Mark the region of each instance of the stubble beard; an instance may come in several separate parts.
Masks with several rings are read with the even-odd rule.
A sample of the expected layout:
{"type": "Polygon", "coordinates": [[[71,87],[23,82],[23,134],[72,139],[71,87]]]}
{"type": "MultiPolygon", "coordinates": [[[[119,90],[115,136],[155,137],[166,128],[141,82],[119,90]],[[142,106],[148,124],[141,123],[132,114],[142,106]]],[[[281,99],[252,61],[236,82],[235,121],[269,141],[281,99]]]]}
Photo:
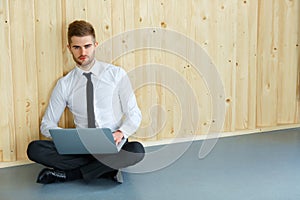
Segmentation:
{"type": "Polygon", "coordinates": [[[73,54],[73,59],[76,63],[78,67],[84,70],[88,70],[93,66],[95,59],[95,52],[94,52],[91,57],[87,56],[85,57],[89,60],[86,60],[82,61],[82,62],[74,57],[74,56],[73,54]]]}

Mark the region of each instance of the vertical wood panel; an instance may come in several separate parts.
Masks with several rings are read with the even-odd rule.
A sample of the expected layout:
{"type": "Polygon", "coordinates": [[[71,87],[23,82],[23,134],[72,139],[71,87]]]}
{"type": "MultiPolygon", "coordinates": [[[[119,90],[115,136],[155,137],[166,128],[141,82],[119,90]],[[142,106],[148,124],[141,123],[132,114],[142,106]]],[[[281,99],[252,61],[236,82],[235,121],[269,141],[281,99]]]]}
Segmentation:
{"type": "MultiPolygon", "coordinates": [[[[94,0],[90,0],[88,1],[87,2],[87,18],[90,23],[94,26],[96,33],[96,38],[99,43],[100,44],[112,36],[112,30],[113,32],[112,23],[112,3],[115,1],[104,1],[94,0]]],[[[110,57],[106,58],[109,59],[106,61],[109,61],[110,57]]],[[[119,0],[117,3],[120,2],[119,0]]]]}
{"type": "MultiPolygon", "coordinates": [[[[248,126],[247,128],[251,130],[256,128],[256,117],[257,98],[254,97],[257,95],[257,43],[258,21],[258,1],[250,1],[252,2],[246,1],[250,4],[249,11],[249,17],[248,15],[249,23],[249,30],[251,35],[249,39],[245,38],[246,40],[250,40],[249,42],[250,46],[250,50],[249,52],[252,59],[249,59],[248,64],[249,76],[248,107],[248,126]]],[[[239,54],[237,50],[237,52],[237,57],[239,54]]],[[[239,112],[238,108],[236,112],[239,112]]]]}
{"type": "MultiPolygon", "coordinates": [[[[257,1],[238,1],[237,9],[236,24],[236,62],[236,92],[236,123],[235,128],[238,130],[251,129],[255,128],[256,122],[256,98],[250,98],[256,96],[256,66],[256,52],[257,48],[256,44],[257,30],[257,1]]],[[[229,60],[233,62],[235,60],[229,60]]]]}
{"type": "Polygon", "coordinates": [[[257,75],[258,73],[257,92],[257,126],[276,126],[277,122],[277,112],[278,100],[277,96],[278,60],[278,34],[280,30],[278,28],[278,16],[275,14],[279,12],[278,1],[274,0],[270,1],[259,1],[259,12],[258,45],[258,54],[257,52],[258,59],[257,68],[258,66],[257,75]]]}
{"type": "Polygon", "coordinates": [[[299,7],[300,6],[299,1],[278,1],[280,10],[277,14],[279,19],[278,24],[279,33],[278,46],[273,48],[277,48],[278,54],[278,82],[280,82],[277,87],[278,91],[278,98],[277,121],[279,124],[294,123],[295,120],[297,96],[296,97],[297,89],[297,63],[299,55],[297,55],[297,40],[299,33],[299,23],[298,19],[299,7]]]}
{"type": "MultiPolygon", "coordinates": [[[[142,122],[141,123],[141,127],[138,131],[136,137],[143,138],[151,140],[155,140],[157,136],[154,132],[152,125],[153,121],[152,120],[151,110],[152,106],[156,104],[156,95],[155,86],[151,85],[146,85],[141,88],[139,88],[136,92],[137,99],[141,109],[143,116],[142,122]]],[[[134,13],[134,24],[135,28],[141,28],[153,26],[151,18],[151,10],[152,12],[151,5],[151,1],[135,0],[134,2],[135,6],[134,13]]],[[[134,51],[134,62],[136,66],[140,66],[142,67],[150,63],[154,62],[154,60],[151,56],[151,51],[148,49],[142,49],[144,50],[134,51]]],[[[141,79],[146,83],[150,80],[152,80],[155,78],[151,72],[144,68],[142,76],[138,78],[141,79]]],[[[143,41],[143,38],[138,38],[142,41],[143,41]]],[[[158,119],[154,119],[155,122],[158,119]]]]}
{"type": "MultiPolygon", "coordinates": [[[[181,126],[181,119],[182,113],[180,109],[180,104],[178,101],[178,95],[182,94],[175,94],[166,87],[173,88],[169,86],[156,86],[157,90],[157,100],[158,106],[156,106],[157,122],[157,127],[153,129],[157,131],[157,139],[168,138],[176,137],[181,126]],[[162,109],[158,109],[160,105],[162,109]]],[[[176,3],[165,0],[163,1],[159,1],[153,11],[156,17],[153,22],[154,26],[167,29],[174,30],[173,24],[177,17],[173,19],[169,17],[172,16],[174,12],[178,12],[176,5],[176,3]]],[[[173,70],[177,72],[181,61],[177,56],[172,54],[166,50],[157,51],[156,52],[156,63],[160,64],[173,70]],[[178,60],[178,65],[174,65],[178,60]]],[[[162,73],[156,75],[157,82],[166,82],[163,80],[172,80],[167,82],[173,85],[171,74],[162,73]]],[[[182,21],[186,20],[185,19],[185,12],[183,9],[182,16],[182,21]]],[[[164,40],[159,44],[163,47],[164,40]]],[[[184,8],[185,3],[183,3],[184,8]]]]}
{"type": "MultiPolygon", "coordinates": [[[[192,116],[190,111],[191,107],[196,106],[190,104],[190,99],[186,97],[186,90],[179,91],[178,89],[177,93],[171,94],[167,92],[166,95],[166,107],[169,107],[168,111],[170,116],[173,120],[169,120],[168,117],[166,123],[171,125],[170,127],[166,127],[167,130],[163,130],[161,138],[165,138],[166,137],[170,138],[183,137],[189,135],[194,134],[192,124],[191,125],[192,119],[191,121],[192,116]]],[[[187,1],[182,2],[165,0],[164,4],[164,8],[163,13],[164,17],[164,21],[161,21],[161,26],[171,30],[179,32],[181,34],[186,35],[188,28],[187,20],[189,18],[187,9],[188,5],[187,1]]],[[[187,66],[188,64],[185,58],[180,57],[181,55],[177,56],[170,53],[163,52],[164,57],[163,58],[166,65],[176,72],[184,82],[183,85],[191,86],[189,83],[191,76],[189,68],[187,66]]],[[[165,77],[162,77],[170,80],[170,84],[169,87],[172,88],[178,84],[178,78],[165,74],[165,77]]],[[[186,43],[182,44],[182,48],[186,48],[186,43]]],[[[188,49],[184,49],[185,52],[188,49]]],[[[191,89],[191,87],[185,89],[191,89]]]]}
{"type": "Polygon", "coordinates": [[[36,64],[35,43],[34,8],[34,0],[28,1],[11,0],[9,6],[11,31],[11,44],[12,54],[11,54],[13,70],[13,80],[15,115],[15,122],[17,137],[16,136],[17,148],[17,159],[22,159],[26,158],[26,153],[27,145],[31,140],[39,138],[38,96],[37,95],[38,88],[37,87],[37,73],[36,64]]]}
{"type": "MultiPolygon", "coordinates": [[[[113,37],[122,34],[126,31],[133,30],[134,26],[134,5],[132,0],[124,1],[115,2],[117,1],[112,1],[111,10],[111,23],[112,35],[113,37]]],[[[134,68],[134,56],[132,53],[126,54],[123,53],[127,52],[126,45],[119,47],[124,55],[119,58],[112,58],[115,65],[125,68],[126,70],[134,68]]],[[[127,43],[126,38],[123,38],[124,43],[127,43]]],[[[115,45],[114,41],[112,41],[113,45],[115,45]]]]}
{"type": "Polygon", "coordinates": [[[96,33],[96,38],[99,43],[99,46],[96,52],[96,58],[105,62],[109,62],[109,64],[112,60],[112,56],[111,43],[109,48],[104,48],[106,49],[101,48],[102,43],[105,42],[112,37],[112,30],[113,32],[112,23],[112,3],[115,1],[102,1],[94,0],[92,1],[88,1],[87,7],[88,13],[87,12],[87,17],[89,20],[94,26],[96,33]],[[101,12],[98,11],[101,10],[101,12]]]}
{"type": "MultiPolygon", "coordinates": [[[[215,52],[211,50],[212,48],[212,42],[211,38],[214,37],[216,33],[212,36],[211,28],[212,26],[213,18],[210,12],[213,8],[212,4],[208,5],[207,1],[198,1],[196,0],[189,4],[190,8],[188,10],[187,21],[189,28],[186,34],[188,35],[200,45],[210,58],[212,63],[216,64],[216,61],[214,59],[215,52]],[[189,20],[189,14],[190,16],[191,20],[189,20]]],[[[196,76],[194,81],[192,83],[193,88],[196,92],[200,104],[198,105],[200,118],[200,128],[199,133],[204,134],[208,133],[213,122],[212,116],[213,112],[218,113],[218,111],[212,109],[212,101],[213,101],[211,92],[208,88],[206,84],[212,77],[202,77],[196,76]]],[[[192,49],[188,49],[195,57],[199,57],[199,53],[192,49]]],[[[190,72],[194,75],[193,71],[190,72]]],[[[200,67],[198,66],[192,66],[195,67],[200,67]]]]}
{"type": "MultiPolygon", "coordinates": [[[[51,0],[39,1],[41,0],[35,0],[35,17],[36,45],[36,49],[37,61],[36,61],[38,72],[38,86],[39,112],[40,122],[48,103],[49,99],[53,88],[56,83],[57,79],[63,75],[62,56],[62,40],[61,36],[62,30],[61,4],[59,2],[51,0]],[[48,8],[46,10],[39,9],[44,6],[48,8]]],[[[64,127],[64,120],[62,119],[60,125],[64,127]]]]}
{"type": "MultiPolygon", "coordinates": [[[[148,88],[149,88],[148,92],[150,93],[151,97],[150,105],[147,112],[150,114],[150,119],[149,130],[147,135],[153,139],[158,140],[164,138],[176,137],[177,130],[174,124],[176,120],[178,125],[181,122],[176,119],[176,115],[180,115],[180,113],[176,113],[176,108],[174,105],[178,104],[176,97],[177,94],[173,94],[168,90],[167,86],[162,85],[158,84],[152,85],[149,84],[148,88]],[[167,102],[169,102],[170,107],[167,109],[167,102]]],[[[168,1],[162,1],[148,0],[147,19],[148,17],[148,27],[160,27],[163,22],[167,27],[167,23],[171,23],[168,16],[170,14],[165,10],[168,1]]],[[[173,68],[175,66],[171,63],[165,62],[167,57],[169,53],[161,49],[152,49],[148,51],[148,56],[147,63],[142,63],[142,64],[150,66],[154,68],[154,69],[160,64],[173,68]]],[[[166,74],[162,72],[158,72],[150,69],[151,70],[145,72],[148,77],[158,83],[162,83],[162,80],[168,78],[166,74]],[[149,72],[150,73],[152,77],[149,76],[149,72]]],[[[152,43],[156,43],[158,48],[162,48],[162,41],[149,41],[152,43]]],[[[176,7],[174,7],[175,3],[168,5],[173,8],[173,12],[177,11],[176,7]]],[[[186,18],[182,14],[182,19],[186,18]]],[[[183,1],[182,3],[183,7],[184,5],[183,1]]]]}
{"type": "Polygon", "coordinates": [[[221,75],[225,89],[226,93],[226,110],[227,108],[226,118],[224,126],[225,131],[235,131],[235,118],[236,88],[236,62],[235,64],[236,57],[235,36],[236,28],[235,24],[236,14],[236,3],[232,3],[232,1],[226,0],[220,0],[218,1],[213,1],[210,3],[207,2],[207,7],[209,11],[210,35],[208,43],[208,51],[211,56],[213,61],[216,65],[221,75]]]}
{"type": "MultiPolygon", "coordinates": [[[[215,65],[215,61],[212,56],[214,52],[209,50],[210,41],[212,37],[210,29],[212,20],[208,3],[205,1],[201,1],[195,0],[188,4],[187,13],[187,30],[186,35],[196,43],[203,48],[203,49],[211,59],[211,60],[215,65]]],[[[199,74],[192,68],[198,68],[202,66],[196,66],[188,67],[190,65],[187,65],[188,69],[189,73],[192,78],[190,80],[194,90],[197,97],[200,121],[199,127],[196,134],[207,134],[212,123],[212,112],[219,112],[212,110],[212,106],[211,91],[210,92],[207,86],[206,83],[212,77],[199,77],[199,74]]],[[[199,57],[199,52],[196,51],[187,46],[187,50],[190,56],[199,57]]]]}
{"type": "MultiPolygon", "coordinates": [[[[135,14],[134,10],[135,8],[134,4],[134,0],[124,0],[122,6],[118,6],[117,7],[116,0],[112,2],[113,6],[112,7],[112,35],[114,36],[121,33],[134,30],[135,26],[135,14]],[[119,11],[114,9],[118,9],[118,7],[122,8],[122,12],[120,9],[120,14],[114,15],[119,11]]],[[[127,49],[125,45],[123,52],[127,52],[127,53],[122,56],[121,59],[120,67],[123,67],[128,73],[129,71],[131,75],[132,74],[131,70],[134,70],[136,66],[135,63],[135,57],[134,52],[128,52],[128,48],[127,49]]],[[[126,42],[126,38],[124,38],[125,43],[126,42]]],[[[131,81],[135,81],[132,78],[131,81]]],[[[132,88],[135,89],[137,88],[132,88]]]]}
{"type": "Polygon", "coordinates": [[[297,5],[298,11],[298,22],[296,26],[298,30],[298,34],[296,48],[297,61],[296,65],[298,70],[297,71],[297,86],[296,88],[297,108],[295,116],[295,123],[299,123],[300,121],[300,46],[300,23],[299,25],[300,19],[300,13],[299,9],[300,5],[299,4],[300,2],[298,1],[296,1],[298,6],[297,5]]]}
{"type": "Polygon", "coordinates": [[[12,69],[11,56],[10,33],[10,28],[9,9],[8,0],[3,0],[0,4],[0,39],[1,43],[0,47],[0,51],[2,55],[0,59],[1,65],[2,65],[0,73],[0,97],[1,95],[0,108],[1,112],[0,113],[0,149],[1,153],[0,157],[0,161],[12,161],[16,160],[16,151],[15,130],[14,117],[13,90],[12,69]]]}

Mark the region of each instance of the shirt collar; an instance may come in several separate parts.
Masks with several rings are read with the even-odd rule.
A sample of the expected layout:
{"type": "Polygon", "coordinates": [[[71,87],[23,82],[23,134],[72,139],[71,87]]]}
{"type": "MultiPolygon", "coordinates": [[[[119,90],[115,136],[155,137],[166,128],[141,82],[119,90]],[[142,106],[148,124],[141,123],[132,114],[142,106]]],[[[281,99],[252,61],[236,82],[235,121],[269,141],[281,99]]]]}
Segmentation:
{"type": "Polygon", "coordinates": [[[78,76],[82,75],[84,73],[88,73],[90,72],[97,77],[100,77],[101,73],[103,72],[106,67],[103,63],[96,60],[94,65],[93,66],[89,71],[85,71],[81,69],[77,66],[76,67],[77,72],[78,76]]]}

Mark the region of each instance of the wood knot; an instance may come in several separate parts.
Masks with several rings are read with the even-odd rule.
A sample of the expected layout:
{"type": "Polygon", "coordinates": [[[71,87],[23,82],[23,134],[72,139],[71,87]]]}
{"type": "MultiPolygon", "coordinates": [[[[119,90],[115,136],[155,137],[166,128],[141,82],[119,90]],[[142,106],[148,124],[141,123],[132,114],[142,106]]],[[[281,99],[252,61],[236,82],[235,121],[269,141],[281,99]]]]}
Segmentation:
{"type": "Polygon", "coordinates": [[[166,28],[167,26],[168,25],[164,22],[161,22],[161,26],[162,28],[166,28]]]}

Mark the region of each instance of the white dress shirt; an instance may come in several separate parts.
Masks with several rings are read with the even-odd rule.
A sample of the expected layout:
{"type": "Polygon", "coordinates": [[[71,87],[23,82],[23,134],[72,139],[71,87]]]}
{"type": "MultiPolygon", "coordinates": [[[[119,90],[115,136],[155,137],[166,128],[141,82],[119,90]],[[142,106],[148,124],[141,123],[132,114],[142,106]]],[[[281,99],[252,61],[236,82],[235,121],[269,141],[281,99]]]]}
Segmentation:
{"type": "MultiPolygon", "coordinates": [[[[96,61],[94,65],[89,72],[92,72],[91,78],[94,86],[94,109],[95,113],[96,127],[103,128],[110,128],[113,132],[119,130],[123,132],[125,138],[127,138],[137,130],[141,121],[141,112],[137,105],[136,100],[129,78],[124,70],[111,64],[96,61]]],[[[50,137],[49,129],[59,128],[58,123],[62,114],[67,106],[73,114],[74,118],[74,122],[77,128],[88,128],[86,97],[86,88],[87,78],[82,74],[88,72],[76,67],[65,76],[59,79],[53,91],[47,108],[41,123],[41,131],[44,136],[50,137]]]]}

